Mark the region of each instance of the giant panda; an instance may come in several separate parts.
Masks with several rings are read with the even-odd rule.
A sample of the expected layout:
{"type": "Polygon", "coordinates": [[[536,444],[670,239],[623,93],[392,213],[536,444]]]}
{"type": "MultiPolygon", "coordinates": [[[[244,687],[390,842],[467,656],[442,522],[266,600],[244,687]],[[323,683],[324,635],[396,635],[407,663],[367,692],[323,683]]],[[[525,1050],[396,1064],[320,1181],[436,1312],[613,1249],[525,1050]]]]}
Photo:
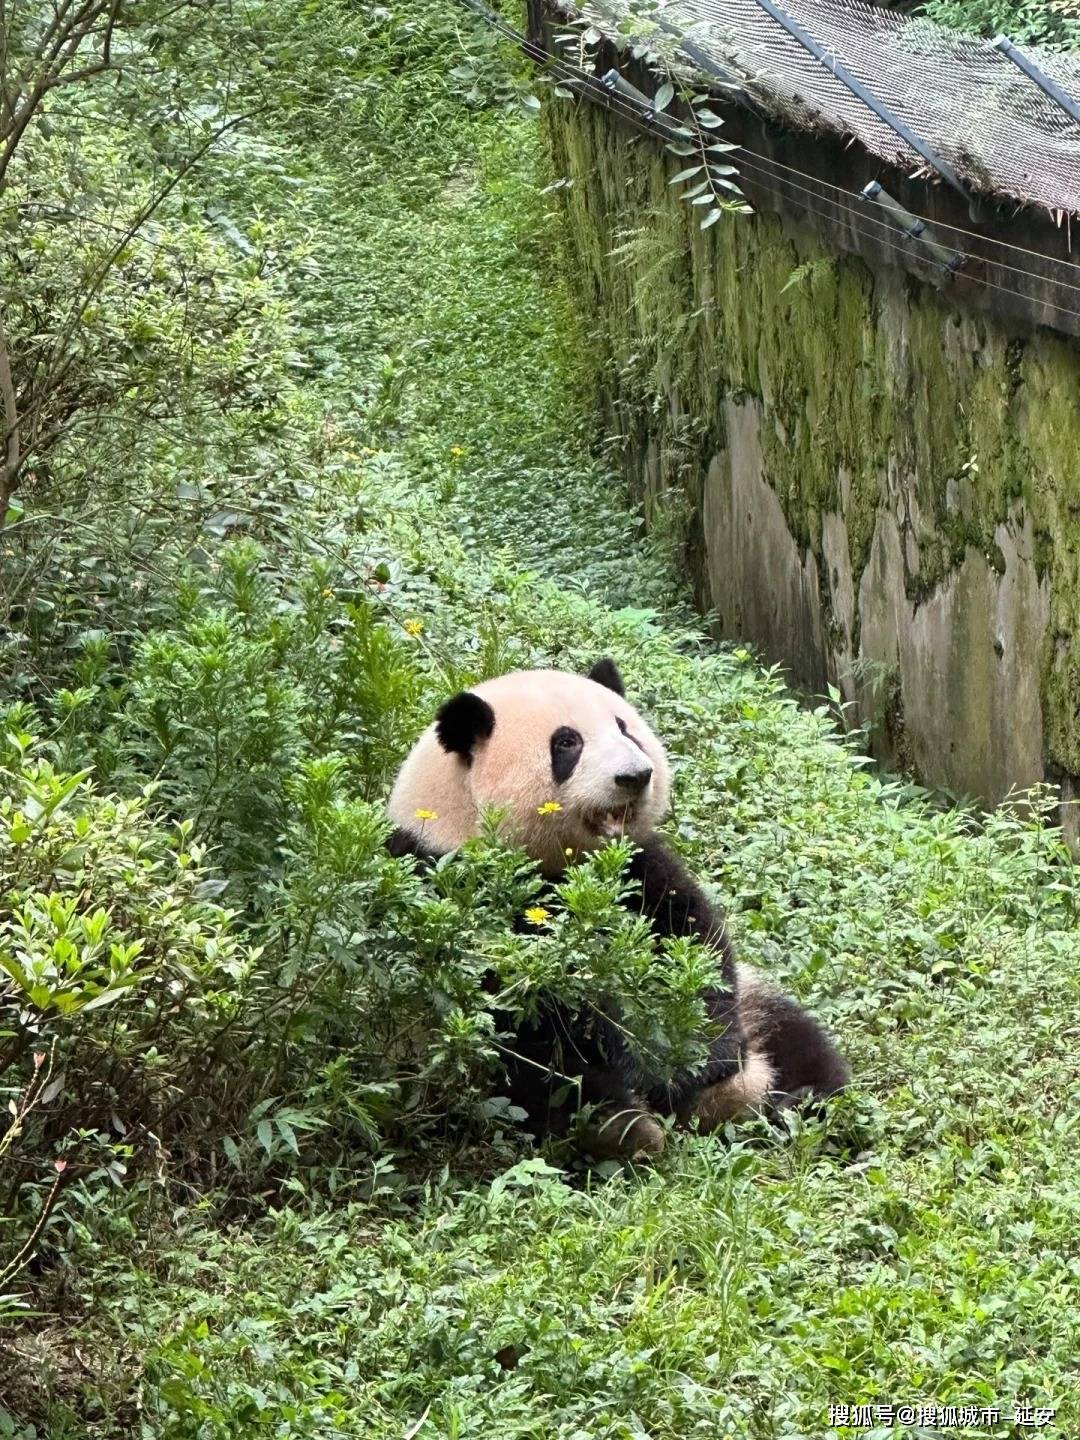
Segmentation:
{"type": "Polygon", "coordinates": [[[629,837],[636,847],[627,873],[633,889],[624,902],[647,916],[656,937],[696,935],[716,949],[721,984],[703,993],[711,1034],[707,1061],[698,1071],[660,1078],[648,1075],[622,1038],[617,1013],[604,996],[589,1015],[575,1015],[554,1000],[544,1006],[538,1019],[518,1027],[506,1049],[509,1099],[525,1111],[535,1132],[566,1133],[578,1108],[590,1107],[585,1146],[597,1158],[657,1155],[668,1132],[657,1116],[696,1121],[703,1132],[741,1116],[832,1095],[848,1083],[849,1069],[824,1029],[795,1001],[764,983],[754,971],[736,962],[721,916],[656,830],[669,803],[669,765],[663,746],[627,698],[616,664],[605,658],[586,676],[547,670],[516,672],[489,680],[449,698],[409,753],[394,784],[388,807],[394,830],[388,842],[392,853],[429,861],[453,851],[479,832],[482,813],[493,806],[505,813],[505,838],[526,851],[549,880],[556,882],[573,860],[617,837],[629,837]]]}

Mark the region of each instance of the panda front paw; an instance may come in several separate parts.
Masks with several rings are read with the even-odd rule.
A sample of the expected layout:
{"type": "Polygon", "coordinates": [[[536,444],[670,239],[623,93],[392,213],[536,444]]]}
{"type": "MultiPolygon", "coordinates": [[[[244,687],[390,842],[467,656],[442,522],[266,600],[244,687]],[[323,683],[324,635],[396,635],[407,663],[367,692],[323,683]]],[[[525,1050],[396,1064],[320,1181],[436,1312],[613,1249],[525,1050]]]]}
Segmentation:
{"type": "Polygon", "coordinates": [[[627,1107],[617,1110],[606,1109],[595,1112],[580,1125],[574,1138],[577,1146],[595,1160],[602,1161],[607,1160],[648,1162],[662,1155],[666,1140],[666,1130],[662,1123],[647,1111],[634,1107],[627,1107]]]}

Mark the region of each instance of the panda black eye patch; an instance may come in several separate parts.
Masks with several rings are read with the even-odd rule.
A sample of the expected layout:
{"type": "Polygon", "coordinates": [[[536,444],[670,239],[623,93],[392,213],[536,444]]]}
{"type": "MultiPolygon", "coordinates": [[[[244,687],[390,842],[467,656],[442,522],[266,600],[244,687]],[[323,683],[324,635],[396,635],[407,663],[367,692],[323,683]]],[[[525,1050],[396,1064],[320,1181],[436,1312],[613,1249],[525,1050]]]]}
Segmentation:
{"type": "Polygon", "coordinates": [[[553,778],[558,783],[563,783],[570,777],[577,765],[583,749],[583,739],[580,733],[569,727],[560,727],[551,734],[550,745],[553,778]]]}

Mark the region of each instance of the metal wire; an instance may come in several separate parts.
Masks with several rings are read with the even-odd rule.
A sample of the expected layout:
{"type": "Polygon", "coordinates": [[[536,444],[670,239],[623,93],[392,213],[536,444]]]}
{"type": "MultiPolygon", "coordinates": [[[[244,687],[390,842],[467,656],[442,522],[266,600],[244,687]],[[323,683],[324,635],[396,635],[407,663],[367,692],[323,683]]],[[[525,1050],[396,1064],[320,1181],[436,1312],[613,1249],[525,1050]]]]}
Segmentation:
{"type": "MultiPolygon", "coordinates": [[[[844,222],[853,233],[910,261],[914,259],[930,268],[934,268],[915,248],[908,233],[899,227],[868,212],[855,196],[836,187],[838,198],[823,196],[769,168],[776,165],[770,158],[736,145],[740,170],[763,173],[764,179],[755,176],[754,182],[757,187],[785,205],[795,207],[825,220],[835,222],[838,210],[842,212],[844,222]],[[828,209],[810,202],[814,199],[820,200],[828,209]],[[795,196],[787,192],[793,189],[801,193],[795,196]]],[[[640,110],[605,88],[602,93],[608,107],[630,122],[647,131],[652,128],[640,110]]],[[[1030,293],[969,273],[964,280],[1030,303],[1030,293]]],[[[995,259],[995,267],[1042,281],[1049,278],[995,259]]],[[[1080,321],[1080,310],[1058,304],[1060,314],[1080,321]]],[[[578,71],[572,78],[575,83],[585,82],[599,86],[587,73],[578,71]]],[[[969,252],[964,252],[963,259],[980,259],[969,252]]],[[[1071,289],[1080,292],[1080,286],[1070,285],[1071,289]]]]}
{"type": "MultiPolygon", "coordinates": [[[[938,217],[930,217],[913,210],[913,215],[938,229],[945,229],[987,245],[991,245],[1072,271],[1080,277],[1080,266],[1045,253],[956,225],[938,217]]],[[[807,180],[820,187],[834,191],[843,196],[850,196],[850,190],[777,160],[748,150],[741,146],[735,146],[736,150],[751,155],[774,167],[807,180]]],[[[1080,291],[1080,283],[1063,279],[1055,279],[1041,272],[1032,271],[1001,261],[979,256],[991,263],[1015,270],[1019,274],[1080,291]]]]}
{"type": "Polygon", "coordinates": [[[998,35],[991,43],[991,48],[999,51],[1026,74],[1043,92],[1047,94],[1076,121],[1080,123],[1080,107],[1057,83],[1052,77],[1044,72],[1030,57],[1026,55],[1004,35],[998,35]]]}
{"type": "MultiPolygon", "coordinates": [[[[1048,210],[1080,215],[1080,125],[1005,56],[982,40],[855,0],[784,0],[784,11],[891,113],[947,162],[970,190],[1040,205],[1048,210]]],[[[751,95],[774,116],[805,130],[824,130],[858,139],[871,153],[895,166],[923,169],[927,163],[885,119],[841,81],[754,0],[657,0],[655,12],[664,22],[655,32],[655,49],[676,58],[678,47],[669,36],[673,28],[740,80],[751,95]]],[[[633,10],[639,35],[646,13],[632,0],[582,0],[578,12],[604,33],[614,36],[633,10]]],[[[1067,95],[1080,96],[1080,59],[1031,48],[1031,58],[1067,95]]]]}
{"type": "Polygon", "coordinates": [[[755,0],[759,6],[865,106],[891,129],[956,191],[965,199],[969,198],[963,184],[952,167],[925,142],[899,115],[895,114],[842,63],[836,53],[823,46],[774,0],[755,0]]]}
{"type": "MultiPolygon", "coordinates": [[[[740,145],[732,147],[741,168],[767,176],[753,180],[758,188],[784,204],[793,206],[835,223],[838,209],[851,232],[904,257],[927,265],[905,230],[868,211],[863,201],[847,190],[740,145]],[[834,193],[829,197],[787,178],[788,173],[834,193]],[[792,194],[791,189],[832,208],[824,209],[792,194]]],[[[557,80],[583,98],[599,104],[655,139],[685,138],[684,127],[667,116],[632,101],[605,86],[598,76],[536,44],[493,12],[480,0],[457,0],[517,44],[524,53],[547,69],[557,80]]],[[[1080,284],[1026,269],[1005,260],[982,256],[969,247],[961,252],[964,260],[977,260],[1041,283],[1053,283],[1080,293],[1080,284]]],[[[1068,265],[1044,254],[945,224],[940,219],[910,213],[936,229],[944,229],[1042,260],[1046,265],[1068,265]]],[[[1030,293],[975,275],[965,275],[965,280],[1030,303],[1030,293]]],[[[1080,310],[1058,305],[1057,309],[1064,315],[1080,321],[1080,310]]]]}

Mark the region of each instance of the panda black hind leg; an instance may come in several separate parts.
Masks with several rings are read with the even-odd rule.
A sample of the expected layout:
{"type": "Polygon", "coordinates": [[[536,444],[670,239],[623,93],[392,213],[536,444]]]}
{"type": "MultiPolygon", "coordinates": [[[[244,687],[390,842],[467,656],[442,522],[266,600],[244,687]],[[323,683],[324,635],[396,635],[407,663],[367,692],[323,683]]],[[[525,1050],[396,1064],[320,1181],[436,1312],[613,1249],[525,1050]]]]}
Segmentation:
{"type": "Polygon", "coordinates": [[[825,1029],[791,997],[768,985],[756,972],[741,964],[736,966],[739,1014],[745,1043],[739,1072],[703,1089],[695,1099],[692,1109],[699,1129],[706,1134],[726,1122],[756,1113],[765,1114],[824,1100],[845,1088],[850,1078],[850,1070],[825,1029]]]}
{"type": "Polygon", "coordinates": [[[760,1057],[770,1072],[768,1106],[774,1109],[782,1109],[811,1100],[823,1100],[845,1088],[850,1079],[849,1067],[824,1027],[793,998],[767,984],[754,970],[741,964],[736,967],[740,1012],[750,1053],[760,1057]]]}

